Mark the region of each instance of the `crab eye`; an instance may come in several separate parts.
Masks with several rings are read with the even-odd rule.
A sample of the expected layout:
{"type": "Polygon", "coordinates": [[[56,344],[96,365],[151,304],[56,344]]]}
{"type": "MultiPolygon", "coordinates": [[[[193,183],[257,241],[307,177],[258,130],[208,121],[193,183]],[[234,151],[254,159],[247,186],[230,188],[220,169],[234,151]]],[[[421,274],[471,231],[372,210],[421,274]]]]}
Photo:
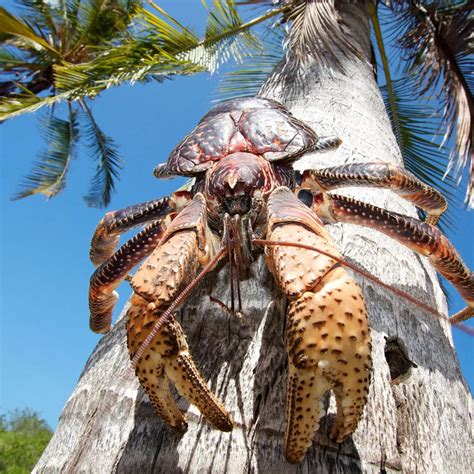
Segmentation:
{"type": "Polygon", "coordinates": [[[311,207],[311,206],[313,202],[313,197],[312,193],[307,190],[303,190],[305,189],[299,191],[297,197],[300,201],[306,205],[306,206],[311,207]]]}

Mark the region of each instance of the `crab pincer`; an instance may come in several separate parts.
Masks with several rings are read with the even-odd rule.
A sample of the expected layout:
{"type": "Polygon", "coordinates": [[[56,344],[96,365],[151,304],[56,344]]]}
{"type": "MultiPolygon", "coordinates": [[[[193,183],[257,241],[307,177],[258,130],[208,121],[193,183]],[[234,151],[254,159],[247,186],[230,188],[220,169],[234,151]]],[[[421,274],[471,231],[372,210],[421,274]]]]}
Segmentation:
{"type": "MultiPolygon", "coordinates": [[[[286,343],[289,369],[287,402],[286,457],[291,462],[296,463],[301,461],[310,445],[324,413],[322,402],[324,394],[330,389],[334,390],[337,406],[337,414],[332,436],[335,441],[340,442],[354,431],[362,415],[369,389],[371,365],[371,347],[366,308],[359,286],[336,261],[326,256],[302,248],[281,246],[274,246],[267,250],[268,263],[278,285],[289,299],[286,324],[286,343]]],[[[294,242],[316,247],[339,257],[339,254],[320,220],[288,190],[282,187],[275,190],[270,196],[268,202],[268,229],[267,238],[275,242],[284,242],[289,234],[294,242]]]]}
{"type": "MultiPolygon", "coordinates": [[[[130,282],[135,293],[131,300],[131,305],[127,314],[127,338],[129,351],[132,361],[155,323],[183,289],[195,276],[200,266],[208,260],[212,252],[212,247],[205,237],[205,207],[199,194],[188,207],[180,213],[168,228],[161,242],[150,256],[139,268],[130,282]]],[[[233,426],[230,416],[208,387],[193,360],[183,331],[179,323],[173,318],[169,318],[162,329],[153,338],[143,354],[136,363],[136,374],[154,406],[165,422],[175,429],[182,430],[186,429],[186,421],[170,392],[169,380],[175,385],[179,393],[197,406],[206,419],[217,428],[223,431],[231,431],[233,426]]]]}

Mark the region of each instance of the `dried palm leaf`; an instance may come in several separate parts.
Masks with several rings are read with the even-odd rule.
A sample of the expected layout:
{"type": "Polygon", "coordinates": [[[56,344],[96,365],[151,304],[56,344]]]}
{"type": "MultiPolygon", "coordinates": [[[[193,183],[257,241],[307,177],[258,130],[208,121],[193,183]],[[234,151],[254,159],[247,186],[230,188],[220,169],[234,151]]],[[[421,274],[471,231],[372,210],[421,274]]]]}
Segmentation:
{"type": "Polygon", "coordinates": [[[441,99],[443,106],[443,123],[445,131],[445,139],[455,136],[456,146],[449,159],[448,172],[452,171],[460,180],[464,170],[469,164],[470,172],[467,194],[467,198],[470,207],[474,207],[474,163],[472,158],[473,144],[474,100],[473,101],[474,78],[472,73],[474,69],[474,59],[472,55],[474,51],[474,17],[472,13],[472,3],[460,3],[443,7],[437,2],[408,1],[395,6],[398,34],[401,39],[398,43],[407,62],[406,71],[417,78],[417,93],[421,96],[427,94],[436,95],[441,99]]]}

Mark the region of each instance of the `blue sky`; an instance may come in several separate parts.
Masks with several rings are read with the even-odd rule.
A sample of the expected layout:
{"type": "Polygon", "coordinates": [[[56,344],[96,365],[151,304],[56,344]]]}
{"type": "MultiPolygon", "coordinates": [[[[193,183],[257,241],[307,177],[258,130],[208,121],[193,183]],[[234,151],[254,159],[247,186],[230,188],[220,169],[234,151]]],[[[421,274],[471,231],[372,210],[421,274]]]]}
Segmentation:
{"type": "MultiPolygon", "coordinates": [[[[1,212],[0,223],[1,273],[0,277],[1,341],[0,413],[16,408],[29,407],[38,411],[54,427],[64,404],[75,385],[85,362],[100,337],[88,330],[87,294],[89,278],[93,268],[88,258],[89,242],[95,227],[105,211],[87,208],[81,197],[86,193],[96,165],[83,148],[72,167],[66,190],[58,198],[48,201],[39,196],[19,201],[10,200],[23,176],[30,170],[35,155],[44,145],[38,131],[37,117],[27,115],[0,125],[0,154],[2,161],[0,198],[1,212]]],[[[155,84],[116,88],[108,91],[92,103],[95,117],[106,133],[116,139],[126,163],[109,209],[116,209],[168,194],[179,186],[180,181],[157,181],[151,174],[156,163],[165,161],[170,151],[209,109],[218,81],[216,76],[201,75],[188,78],[178,78],[160,85],[155,84]]],[[[473,244],[474,224],[473,214],[460,210],[458,214],[458,231],[449,235],[470,267],[474,268],[473,244]]],[[[474,383],[474,373],[469,354],[473,339],[455,329],[454,336],[464,375],[472,387],[474,383]]],[[[175,1],[172,9],[169,1],[159,1],[161,5],[179,18],[183,18],[185,1],[175,1]]],[[[465,305],[453,290],[452,313],[465,305]]],[[[129,294],[127,286],[121,286],[119,309],[129,294]]],[[[200,14],[192,20],[197,22],[204,17],[200,14]]]]}

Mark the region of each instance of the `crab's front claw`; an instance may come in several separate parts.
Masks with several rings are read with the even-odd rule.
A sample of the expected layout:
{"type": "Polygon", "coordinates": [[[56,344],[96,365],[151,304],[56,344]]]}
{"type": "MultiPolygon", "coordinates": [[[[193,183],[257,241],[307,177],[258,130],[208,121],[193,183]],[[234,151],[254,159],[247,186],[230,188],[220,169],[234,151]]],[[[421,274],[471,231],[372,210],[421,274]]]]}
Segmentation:
{"type": "MultiPolygon", "coordinates": [[[[207,263],[211,257],[213,248],[211,236],[206,237],[205,202],[201,196],[197,195],[193,202],[176,217],[168,228],[162,240],[150,256],[139,268],[130,282],[134,292],[128,312],[127,330],[129,351],[132,359],[149,334],[159,317],[178,298],[184,288],[193,281],[199,267],[207,263]]],[[[173,383],[181,395],[197,406],[206,419],[220,430],[228,431],[232,430],[232,420],[226,410],[209,389],[203,377],[195,366],[181,327],[175,319],[171,317],[153,338],[136,365],[136,371],[142,385],[156,409],[166,422],[173,427],[182,430],[186,425],[185,419],[172,397],[169,388],[169,380],[173,383]]]]}
{"type": "MultiPolygon", "coordinates": [[[[144,388],[156,410],[168,425],[179,430],[185,430],[187,425],[184,417],[170,393],[169,380],[175,385],[179,393],[196,406],[210,423],[222,431],[230,431],[233,427],[232,421],[226,410],[209,389],[205,381],[193,361],[181,327],[173,317],[154,338],[146,351],[136,366],[136,372],[141,384],[144,388]]],[[[127,331],[128,339],[128,348],[132,358],[150,331],[159,316],[153,303],[149,303],[139,296],[133,295],[128,313],[127,331]]]]}
{"type": "MultiPolygon", "coordinates": [[[[287,314],[286,339],[289,367],[287,405],[286,456],[291,463],[300,462],[311,444],[315,432],[324,413],[322,407],[323,395],[332,388],[336,397],[337,413],[332,435],[334,441],[341,442],[355,430],[363,412],[370,384],[371,356],[371,347],[366,308],[359,286],[334,259],[309,249],[275,245],[267,249],[268,264],[279,286],[290,301],[287,314]]],[[[278,188],[268,200],[269,224],[268,239],[276,243],[289,241],[322,250],[339,258],[339,254],[334,244],[317,217],[283,188],[278,188]]]]}
{"type": "Polygon", "coordinates": [[[289,356],[288,399],[288,418],[286,436],[286,454],[289,462],[298,462],[302,460],[307,449],[311,445],[314,434],[324,413],[322,405],[323,395],[332,388],[336,397],[337,413],[331,436],[336,442],[341,442],[355,430],[366,403],[370,380],[371,357],[370,352],[370,338],[365,307],[359,288],[343,268],[336,267],[325,275],[314,289],[304,293],[290,304],[287,319],[287,348],[289,356]]]}

